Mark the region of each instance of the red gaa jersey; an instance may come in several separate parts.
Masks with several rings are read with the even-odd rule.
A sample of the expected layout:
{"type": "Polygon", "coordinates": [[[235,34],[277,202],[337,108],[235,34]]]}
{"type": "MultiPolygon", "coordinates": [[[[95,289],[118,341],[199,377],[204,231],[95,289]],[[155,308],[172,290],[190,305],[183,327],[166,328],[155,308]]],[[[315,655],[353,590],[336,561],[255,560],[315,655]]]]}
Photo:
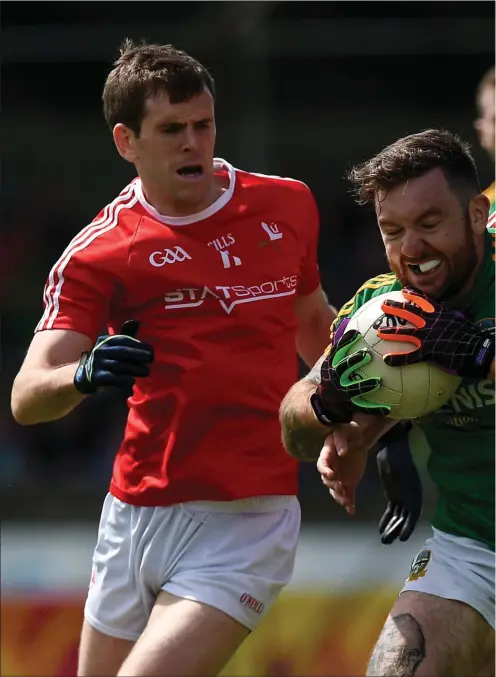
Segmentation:
{"type": "Polygon", "coordinates": [[[137,379],[132,397],[128,400],[129,412],[124,438],[116,456],[110,490],[113,495],[128,503],[145,506],[167,505],[194,500],[231,500],[260,495],[294,495],[297,491],[297,462],[288,456],[282,447],[278,413],[280,402],[298,376],[295,340],[297,325],[294,309],[297,296],[312,293],[320,283],[317,265],[318,211],[307,185],[294,180],[248,173],[234,168],[223,160],[216,160],[216,173],[229,179],[229,187],[213,205],[193,216],[172,218],[160,215],[145,199],[140,180],[136,179],[73,239],[51,271],[44,292],[44,313],[35,331],[54,329],[74,330],[94,339],[103,331],[118,332],[124,320],[135,319],[141,322],[138,338],[155,346],[155,358],[149,378],[137,379]]]}

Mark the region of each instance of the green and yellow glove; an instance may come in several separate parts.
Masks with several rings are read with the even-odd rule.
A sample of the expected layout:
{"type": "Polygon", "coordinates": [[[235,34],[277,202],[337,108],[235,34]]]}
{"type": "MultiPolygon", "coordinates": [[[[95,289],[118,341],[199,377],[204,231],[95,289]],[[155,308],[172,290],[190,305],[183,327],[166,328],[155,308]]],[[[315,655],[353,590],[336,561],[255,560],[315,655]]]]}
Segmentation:
{"type": "MultiPolygon", "coordinates": [[[[344,327],[332,348],[325,357],[321,366],[321,381],[311,402],[316,416],[321,422],[329,424],[351,421],[354,414],[358,412],[386,416],[390,411],[390,405],[373,403],[366,400],[364,396],[379,389],[381,384],[381,377],[361,377],[357,372],[360,368],[371,361],[372,357],[366,349],[353,349],[360,339],[359,333],[355,330],[348,330],[344,327]]],[[[339,328],[341,330],[342,325],[349,322],[345,319],[339,328]]]]}

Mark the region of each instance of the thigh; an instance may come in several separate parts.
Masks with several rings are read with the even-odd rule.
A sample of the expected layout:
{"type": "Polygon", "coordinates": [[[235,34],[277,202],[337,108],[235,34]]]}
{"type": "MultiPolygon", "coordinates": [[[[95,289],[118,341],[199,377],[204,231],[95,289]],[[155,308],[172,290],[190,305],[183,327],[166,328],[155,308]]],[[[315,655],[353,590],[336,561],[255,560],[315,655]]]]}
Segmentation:
{"type": "Polygon", "coordinates": [[[177,597],[193,600],[219,609],[249,629],[254,630],[292,576],[299,533],[301,516],[299,503],[295,497],[283,500],[259,498],[262,506],[267,505],[270,509],[262,511],[228,513],[202,510],[195,507],[185,506],[191,520],[201,522],[201,526],[182,555],[172,576],[164,585],[162,589],[177,597]]]}
{"type": "Polygon", "coordinates": [[[300,512],[297,500],[272,500],[268,498],[244,502],[214,510],[197,504],[180,506],[192,534],[178,550],[170,575],[166,576],[146,629],[121,669],[120,675],[145,677],[181,675],[185,677],[209,676],[218,674],[247,636],[253,630],[291,576],[293,568],[300,523],[300,512]],[[252,512],[238,512],[239,505],[255,508],[252,512]]]}
{"type": "Polygon", "coordinates": [[[409,591],[400,595],[387,619],[371,658],[367,672],[367,676],[422,677],[467,677],[471,676],[490,677],[494,674],[494,631],[478,612],[462,602],[445,599],[426,593],[409,591]]]}
{"type": "Polygon", "coordinates": [[[490,677],[494,672],[494,554],[480,543],[434,530],[434,536],[426,541],[425,546],[414,559],[406,583],[387,620],[370,662],[368,675],[385,675],[427,677],[464,677],[471,675],[490,677]]]}
{"type": "Polygon", "coordinates": [[[427,540],[424,547],[413,560],[409,574],[402,591],[423,592],[443,598],[463,602],[475,610],[494,628],[495,624],[495,555],[487,546],[474,540],[453,535],[434,529],[434,536],[427,540]]]}
{"type": "Polygon", "coordinates": [[[211,677],[219,673],[249,633],[248,629],[223,612],[213,607],[191,600],[178,598],[162,590],[158,597],[145,630],[117,674],[123,677],[187,677],[211,677]]]}
{"type": "Polygon", "coordinates": [[[118,674],[119,669],[133,647],[134,643],[130,641],[112,637],[101,632],[92,627],[87,621],[84,621],[81,637],[78,660],[78,669],[77,673],[78,677],[114,677],[118,674]]]}
{"type": "Polygon", "coordinates": [[[142,567],[141,541],[149,523],[147,509],[136,508],[108,495],[104,503],[98,533],[98,538],[93,557],[91,580],[84,610],[84,616],[87,623],[101,635],[134,643],[144,630],[156,596],[140,579],[139,573],[142,567]]]}

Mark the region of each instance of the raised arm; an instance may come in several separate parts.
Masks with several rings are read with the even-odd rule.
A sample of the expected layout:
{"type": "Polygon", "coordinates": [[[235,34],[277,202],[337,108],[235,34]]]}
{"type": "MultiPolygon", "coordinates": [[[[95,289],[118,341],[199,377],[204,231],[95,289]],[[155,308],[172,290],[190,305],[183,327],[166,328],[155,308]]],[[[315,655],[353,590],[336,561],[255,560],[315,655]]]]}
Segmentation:
{"type": "MultiPolygon", "coordinates": [[[[280,420],[283,443],[288,454],[302,462],[312,462],[318,459],[325,440],[337,427],[324,424],[318,420],[311,402],[312,395],[316,395],[321,381],[321,368],[325,358],[323,354],[309,374],[292,386],[283,400],[280,409],[280,420]]],[[[383,434],[391,428],[395,422],[383,417],[355,411],[349,414],[348,420],[356,423],[360,428],[367,450],[371,449],[383,434]]]]}

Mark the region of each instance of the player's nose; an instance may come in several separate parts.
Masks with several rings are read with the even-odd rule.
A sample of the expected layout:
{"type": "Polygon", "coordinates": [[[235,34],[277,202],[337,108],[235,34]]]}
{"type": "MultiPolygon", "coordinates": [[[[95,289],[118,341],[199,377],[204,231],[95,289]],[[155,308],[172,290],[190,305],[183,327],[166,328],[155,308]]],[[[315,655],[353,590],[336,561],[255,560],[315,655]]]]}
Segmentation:
{"type": "Polygon", "coordinates": [[[198,134],[193,126],[188,125],[185,130],[183,141],[183,150],[196,150],[198,146],[198,134]]]}
{"type": "Polygon", "coordinates": [[[420,234],[415,229],[406,229],[403,235],[401,250],[404,256],[412,258],[422,256],[423,252],[425,248],[423,240],[420,234]]]}

